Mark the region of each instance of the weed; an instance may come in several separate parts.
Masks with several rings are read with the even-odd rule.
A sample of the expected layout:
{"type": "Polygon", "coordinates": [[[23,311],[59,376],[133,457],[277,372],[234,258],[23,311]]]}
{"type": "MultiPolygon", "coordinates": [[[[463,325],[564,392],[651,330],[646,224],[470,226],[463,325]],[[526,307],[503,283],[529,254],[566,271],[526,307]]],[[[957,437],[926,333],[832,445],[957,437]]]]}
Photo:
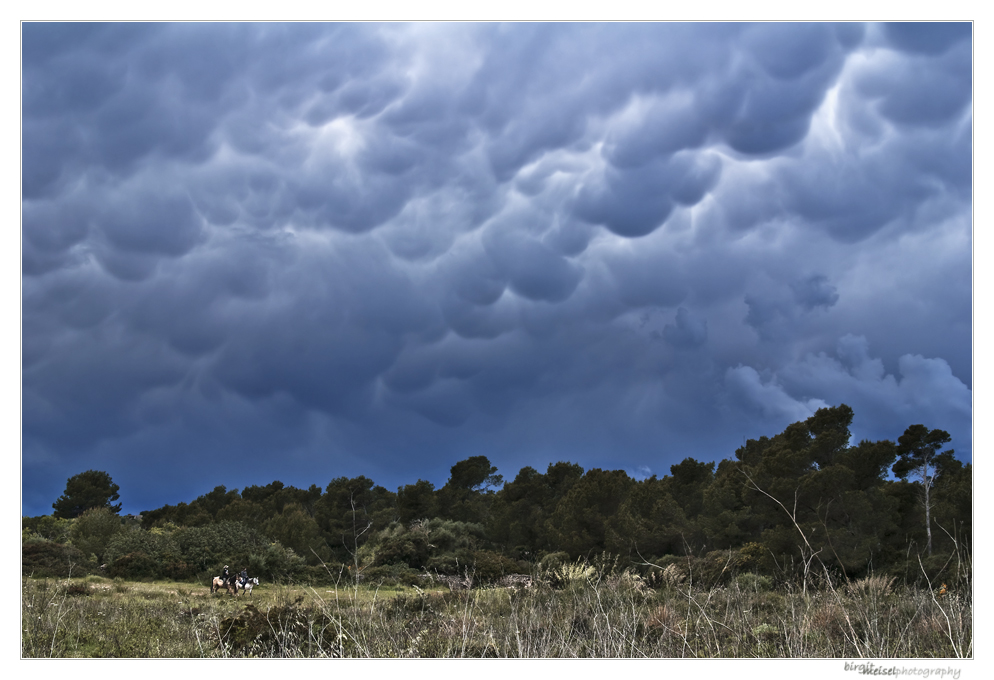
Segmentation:
{"type": "Polygon", "coordinates": [[[557,589],[538,583],[529,588],[508,589],[493,587],[455,591],[414,587],[384,590],[352,584],[342,588],[310,588],[288,585],[261,589],[253,600],[209,597],[205,591],[174,584],[26,578],[22,580],[22,657],[382,657],[650,657],[952,657],[972,654],[972,605],[967,593],[953,591],[939,597],[937,588],[897,587],[891,579],[865,579],[845,587],[771,589],[765,581],[741,573],[728,587],[697,585],[671,576],[673,585],[651,592],[642,576],[605,564],[606,575],[585,562],[559,564],[555,571],[567,586],[557,589]]]}
{"type": "Polygon", "coordinates": [[[874,600],[886,598],[893,593],[893,588],[896,578],[879,575],[871,575],[857,581],[846,584],[846,592],[852,596],[867,596],[874,600]]]}

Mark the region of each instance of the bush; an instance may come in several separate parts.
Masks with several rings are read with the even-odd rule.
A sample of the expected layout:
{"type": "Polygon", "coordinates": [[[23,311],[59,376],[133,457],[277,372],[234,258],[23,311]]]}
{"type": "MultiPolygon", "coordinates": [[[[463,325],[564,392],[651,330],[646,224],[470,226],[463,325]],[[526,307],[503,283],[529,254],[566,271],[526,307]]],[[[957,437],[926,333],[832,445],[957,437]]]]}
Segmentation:
{"type": "Polygon", "coordinates": [[[195,566],[198,571],[219,572],[219,567],[225,564],[247,564],[250,554],[266,553],[270,543],[252,528],[238,522],[223,521],[200,527],[183,527],[175,531],[170,537],[177,547],[182,560],[195,566]]]}
{"type": "Polygon", "coordinates": [[[474,550],[480,542],[484,541],[485,533],[483,526],[479,524],[434,518],[421,524],[421,530],[427,533],[427,541],[435,550],[436,557],[439,553],[453,553],[474,550]]]}
{"type": "Polygon", "coordinates": [[[426,569],[430,572],[434,572],[445,575],[461,575],[467,570],[470,561],[464,553],[461,560],[459,555],[449,553],[433,557],[427,561],[426,569]]]}
{"type": "Polygon", "coordinates": [[[178,581],[191,581],[197,579],[197,571],[194,566],[184,561],[174,561],[166,563],[162,571],[163,575],[167,578],[178,581]]]}
{"type": "Polygon", "coordinates": [[[542,557],[539,563],[540,568],[545,571],[553,571],[572,561],[567,552],[554,552],[546,554],[542,557]]]}
{"type": "Polygon", "coordinates": [[[301,656],[302,643],[306,640],[308,626],[307,613],[300,605],[303,598],[299,598],[293,602],[271,608],[265,612],[258,610],[253,604],[249,604],[236,616],[224,619],[218,628],[220,644],[231,653],[250,656],[283,657],[301,656]]]}
{"type": "Polygon", "coordinates": [[[693,582],[705,588],[709,588],[719,585],[727,585],[737,572],[741,559],[740,551],[734,550],[720,550],[710,552],[702,557],[691,557],[689,567],[689,575],[693,582]]]}
{"type": "Polygon", "coordinates": [[[161,577],[160,563],[144,552],[134,552],[123,556],[108,565],[107,572],[110,577],[114,578],[118,577],[131,580],[155,579],[161,577]]]}
{"type": "Polygon", "coordinates": [[[119,558],[132,553],[143,553],[157,561],[166,563],[184,561],[179,559],[179,550],[175,543],[168,534],[136,528],[118,533],[111,538],[106,549],[105,556],[108,563],[112,563],[119,558]]]}
{"type": "Polygon", "coordinates": [[[770,552],[761,543],[753,542],[745,544],[738,549],[738,557],[736,561],[736,566],[742,571],[746,571],[767,576],[773,576],[776,572],[776,564],[770,552]]]}
{"type": "Polygon", "coordinates": [[[502,576],[520,571],[518,563],[500,554],[486,550],[478,550],[473,553],[474,580],[481,584],[494,583],[499,580],[502,576]]]}
{"type": "Polygon", "coordinates": [[[41,539],[28,541],[22,544],[22,572],[25,576],[46,577],[58,577],[81,576],[93,573],[95,565],[89,563],[81,551],[70,545],[57,543],[41,539]]]}
{"type": "Polygon", "coordinates": [[[105,507],[88,509],[73,521],[70,531],[71,542],[86,555],[94,554],[98,562],[103,562],[105,558],[105,553],[115,534],[119,534],[124,529],[121,518],[105,507]]]}
{"type": "Polygon", "coordinates": [[[50,541],[58,543],[66,543],[69,539],[69,534],[72,523],[70,520],[55,517],[52,515],[47,515],[36,517],[26,517],[22,518],[22,529],[27,530],[29,534],[35,534],[50,541]]]}
{"type": "Polygon", "coordinates": [[[740,574],[735,578],[735,582],[740,590],[750,592],[761,592],[770,590],[772,586],[772,581],[768,576],[755,574],[750,572],[740,574]]]}
{"type": "Polygon", "coordinates": [[[93,593],[87,583],[76,581],[65,584],[65,594],[72,597],[89,596],[93,593]]]}
{"type": "Polygon", "coordinates": [[[426,533],[421,531],[412,531],[400,524],[395,524],[380,533],[374,546],[374,566],[381,566],[395,564],[402,564],[417,569],[424,567],[428,559],[429,551],[429,545],[426,533]]]}
{"type": "MultiPolygon", "coordinates": [[[[290,548],[285,548],[278,543],[271,543],[262,554],[263,562],[262,573],[271,581],[279,583],[297,581],[301,575],[305,573],[308,566],[303,558],[299,556],[290,548]]],[[[252,555],[249,561],[251,566],[255,561],[256,555],[252,555]]]]}

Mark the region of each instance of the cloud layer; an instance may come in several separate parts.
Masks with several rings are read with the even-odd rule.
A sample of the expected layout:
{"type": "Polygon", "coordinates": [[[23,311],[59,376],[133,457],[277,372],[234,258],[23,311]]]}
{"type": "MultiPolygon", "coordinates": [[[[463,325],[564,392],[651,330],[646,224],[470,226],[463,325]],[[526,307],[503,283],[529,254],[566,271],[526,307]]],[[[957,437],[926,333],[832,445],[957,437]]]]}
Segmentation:
{"type": "Polygon", "coordinates": [[[848,403],[856,410],[855,436],[894,439],[912,422],[947,429],[960,456],[971,457],[971,282],[972,44],[970,24],[774,24],[388,24],[25,24],[23,28],[23,501],[26,514],[46,513],[68,476],[89,468],[108,470],[121,487],[127,512],[188,499],[214,487],[281,481],[307,485],[362,473],[391,488],[424,477],[441,484],[453,462],[485,453],[506,474],[557,460],[662,473],[688,455],[707,461],[731,456],[744,437],[771,435],[824,404],[848,403]]]}

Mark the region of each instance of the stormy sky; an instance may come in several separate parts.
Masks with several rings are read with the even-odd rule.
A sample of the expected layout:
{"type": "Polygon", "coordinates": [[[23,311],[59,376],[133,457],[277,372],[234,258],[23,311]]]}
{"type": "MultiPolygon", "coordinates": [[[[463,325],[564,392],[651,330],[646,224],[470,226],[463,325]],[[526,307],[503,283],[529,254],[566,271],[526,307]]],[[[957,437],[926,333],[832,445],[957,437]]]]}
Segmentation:
{"type": "Polygon", "coordinates": [[[191,500],[220,484],[232,489],[275,480],[303,487],[361,473],[390,489],[425,478],[441,486],[455,461],[485,454],[509,480],[526,464],[543,470],[557,460],[660,477],[686,456],[708,461],[730,458],[745,439],[773,435],[823,406],[847,403],[854,409],[853,439],[895,439],[914,422],[949,431],[958,458],[972,460],[972,41],[970,24],[306,24],[27,24],[22,25],[21,304],[22,512],[47,515],[69,476],[90,469],[106,470],[120,486],[125,513],[191,500]]]}

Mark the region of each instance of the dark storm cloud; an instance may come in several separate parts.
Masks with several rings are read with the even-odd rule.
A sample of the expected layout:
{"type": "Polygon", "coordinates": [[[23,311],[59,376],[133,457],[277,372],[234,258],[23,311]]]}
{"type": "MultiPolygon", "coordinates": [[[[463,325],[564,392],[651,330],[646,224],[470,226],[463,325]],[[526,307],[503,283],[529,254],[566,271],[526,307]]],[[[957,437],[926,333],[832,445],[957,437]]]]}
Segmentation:
{"type": "Polygon", "coordinates": [[[707,325],[706,320],[697,318],[681,306],[677,311],[674,323],[665,326],[663,332],[664,339],[670,344],[678,348],[688,348],[699,347],[707,342],[707,325]]]}
{"type": "Polygon", "coordinates": [[[807,310],[811,310],[817,307],[829,308],[837,302],[839,298],[836,287],[830,284],[826,276],[814,275],[792,286],[795,300],[807,310]]]}
{"type": "Polygon", "coordinates": [[[946,361],[908,354],[899,357],[896,375],[887,373],[881,361],[871,355],[869,345],[865,337],[848,334],[839,339],[834,357],[823,353],[807,356],[803,361],[789,367],[780,378],[793,393],[819,394],[831,404],[844,399],[858,415],[854,424],[867,438],[887,438],[882,424],[888,420],[888,411],[905,418],[909,423],[921,414],[926,413],[937,422],[947,423],[942,429],[969,431],[972,411],[970,390],[952,373],[946,361]]]}
{"type": "Polygon", "coordinates": [[[486,231],[487,252],[499,268],[507,273],[511,290],[523,297],[535,301],[561,302],[570,296],[575,289],[583,271],[537,240],[524,235],[516,235],[512,230],[500,227],[486,231]]]}
{"type": "Polygon", "coordinates": [[[603,225],[616,234],[627,237],[644,236],[664,223],[677,205],[693,206],[700,201],[720,178],[721,162],[717,155],[678,155],[625,171],[608,170],[604,177],[596,179],[581,188],[576,207],[576,215],[587,222],[603,225]]]}
{"type": "Polygon", "coordinates": [[[486,454],[505,473],[558,460],[661,474],[688,454],[708,461],[731,455],[744,436],[772,435],[821,406],[847,402],[856,410],[855,435],[895,438],[914,421],[949,430],[958,453],[971,456],[972,41],[968,25],[773,24],[313,24],[25,24],[23,35],[22,295],[24,508],[30,514],[45,513],[67,477],[88,467],[109,470],[131,512],[189,499],[212,488],[281,481],[304,486],[362,473],[389,487],[427,477],[440,484],[454,461],[486,454]],[[188,472],[228,456],[244,461],[237,474],[188,472]]]}
{"type": "Polygon", "coordinates": [[[890,43],[897,48],[905,51],[929,54],[940,54],[957,42],[968,41],[972,34],[972,24],[961,22],[931,23],[911,22],[891,22],[884,25],[885,34],[890,43]]]}

